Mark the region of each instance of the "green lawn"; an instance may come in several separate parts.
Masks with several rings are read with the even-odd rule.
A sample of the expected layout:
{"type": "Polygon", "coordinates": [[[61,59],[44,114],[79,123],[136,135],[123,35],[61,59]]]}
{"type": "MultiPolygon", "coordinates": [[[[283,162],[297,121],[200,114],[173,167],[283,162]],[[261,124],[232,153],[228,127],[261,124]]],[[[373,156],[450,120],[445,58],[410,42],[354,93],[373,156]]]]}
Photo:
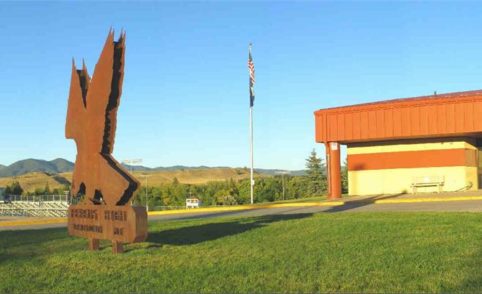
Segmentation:
{"type": "Polygon", "coordinates": [[[329,213],[311,215],[273,216],[237,219],[231,218],[151,223],[148,242],[126,246],[126,254],[112,255],[109,243],[104,243],[101,252],[87,252],[85,239],[67,237],[65,228],[35,231],[0,232],[0,292],[150,292],[215,292],[219,293],[290,292],[482,292],[482,214],[470,213],[329,213]]]}

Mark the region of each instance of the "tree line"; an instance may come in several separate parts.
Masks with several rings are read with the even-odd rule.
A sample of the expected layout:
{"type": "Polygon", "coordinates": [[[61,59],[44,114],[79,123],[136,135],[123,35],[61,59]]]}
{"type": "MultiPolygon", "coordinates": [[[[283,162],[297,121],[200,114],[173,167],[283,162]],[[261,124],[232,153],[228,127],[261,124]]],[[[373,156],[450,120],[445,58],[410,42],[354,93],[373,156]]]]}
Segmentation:
{"type": "MultiPolygon", "coordinates": [[[[172,182],[154,186],[141,186],[136,192],[133,199],[134,204],[144,205],[147,203],[151,209],[169,206],[184,206],[187,198],[197,198],[201,200],[203,206],[218,205],[227,205],[246,204],[250,203],[250,179],[236,181],[232,179],[221,181],[210,182],[203,184],[182,184],[175,177],[172,182]]],[[[257,203],[306,198],[326,195],[327,183],[324,163],[313,150],[306,160],[306,175],[296,176],[290,174],[261,177],[255,177],[254,196],[254,202],[257,203]]],[[[50,189],[47,183],[43,189],[39,188],[32,192],[25,192],[17,180],[5,187],[5,195],[54,195],[62,194],[69,189],[68,185],[58,189],[50,189]]],[[[346,167],[342,167],[342,184],[345,194],[347,189],[346,167]]]]}
{"type": "MultiPolygon", "coordinates": [[[[142,205],[148,204],[151,209],[163,206],[184,206],[186,198],[191,198],[195,197],[201,200],[203,206],[217,205],[227,205],[246,204],[250,203],[250,179],[235,181],[232,179],[224,181],[210,182],[203,184],[181,184],[175,177],[172,183],[168,183],[157,186],[142,187],[137,191],[134,199],[134,203],[142,205]]],[[[267,177],[256,177],[254,189],[254,202],[257,203],[306,198],[326,195],[327,183],[324,164],[313,149],[310,155],[306,160],[306,174],[302,176],[284,175],[278,175],[267,177]]]]}

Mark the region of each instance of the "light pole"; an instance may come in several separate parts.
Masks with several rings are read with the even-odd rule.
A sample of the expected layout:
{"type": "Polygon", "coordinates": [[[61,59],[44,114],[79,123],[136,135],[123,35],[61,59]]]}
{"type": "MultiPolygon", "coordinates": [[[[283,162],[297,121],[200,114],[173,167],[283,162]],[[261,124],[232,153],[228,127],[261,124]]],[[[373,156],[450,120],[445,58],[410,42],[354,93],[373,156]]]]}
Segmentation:
{"type": "MultiPolygon", "coordinates": [[[[127,165],[130,167],[130,171],[132,175],[133,176],[134,176],[133,171],[133,164],[138,164],[142,163],[143,160],[141,159],[127,159],[122,161],[122,164],[127,165]]],[[[131,203],[132,205],[132,201],[131,199],[131,203]]]]}
{"type": "Polygon", "coordinates": [[[283,200],[285,200],[285,184],[284,175],[286,174],[290,174],[290,172],[288,171],[279,171],[275,173],[277,174],[281,174],[282,176],[282,190],[283,200]]]}
{"type": "Polygon", "coordinates": [[[143,160],[141,159],[125,159],[127,160],[123,160],[122,162],[124,165],[128,165],[130,168],[132,174],[133,172],[133,164],[138,164],[142,163],[143,160]]]}
{"type": "Polygon", "coordinates": [[[146,205],[146,209],[147,213],[149,211],[148,202],[148,179],[149,175],[145,174],[144,173],[145,181],[145,197],[146,205]]]}

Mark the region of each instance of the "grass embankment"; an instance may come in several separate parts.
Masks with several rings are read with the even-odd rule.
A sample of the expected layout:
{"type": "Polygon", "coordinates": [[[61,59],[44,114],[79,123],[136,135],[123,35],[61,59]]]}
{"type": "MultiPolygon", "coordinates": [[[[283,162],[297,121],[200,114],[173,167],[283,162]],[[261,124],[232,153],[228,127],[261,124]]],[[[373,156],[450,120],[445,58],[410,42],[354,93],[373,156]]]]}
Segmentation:
{"type": "Polygon", "coordinates": [[[0,292],[183,292],[244,292],[472,292],[482,292],[482,214],[457,213],[345,213],[308,215],[272,216],[238,219],[233,218],[159,222],[151,223],[149,240],[144,243],[129,245],[125,254],[112,256],[110,245],[104,242],[101,252],[86,252],[86,240],[66,236],[65,228],[36,231],[0,232],[0,292]]]}

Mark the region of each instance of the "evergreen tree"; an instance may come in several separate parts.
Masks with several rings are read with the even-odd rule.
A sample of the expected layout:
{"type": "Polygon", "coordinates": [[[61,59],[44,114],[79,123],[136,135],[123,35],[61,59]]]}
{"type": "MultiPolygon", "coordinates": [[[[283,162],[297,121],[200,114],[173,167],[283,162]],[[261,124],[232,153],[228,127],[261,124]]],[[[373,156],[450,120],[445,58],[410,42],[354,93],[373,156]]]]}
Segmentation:
{"type": "Polygon", "coordinates": [[[15,195],[17,196],[22,195],[23,191],[23,189],[18,181],[14,181],[9,185],[7,185],[5,191],[5,195],[15,195]]]}
{"type": "Polygon", "coordinates": [[[313,149],[310,155],[306,160],[307,175],[308,181],[308,190],[309,196],[314,196],[323,194],[326,189],[326,180],[323,174],[323,166],[322,161],[317,155],[316,151],[313,149]]]}
{"type": "Polygon", "coordinates": [[[345,159],[342,167],[341,168],[341,175],[342,189],[342,193],[348,193],[348,173],[347,160],[345,159]]]}
{"type": "Polygon", "coordinates": [[[44,195],[50,195],[51,193],[51,192],[48,182],[47,182],[44,189],[44,195]]]}

